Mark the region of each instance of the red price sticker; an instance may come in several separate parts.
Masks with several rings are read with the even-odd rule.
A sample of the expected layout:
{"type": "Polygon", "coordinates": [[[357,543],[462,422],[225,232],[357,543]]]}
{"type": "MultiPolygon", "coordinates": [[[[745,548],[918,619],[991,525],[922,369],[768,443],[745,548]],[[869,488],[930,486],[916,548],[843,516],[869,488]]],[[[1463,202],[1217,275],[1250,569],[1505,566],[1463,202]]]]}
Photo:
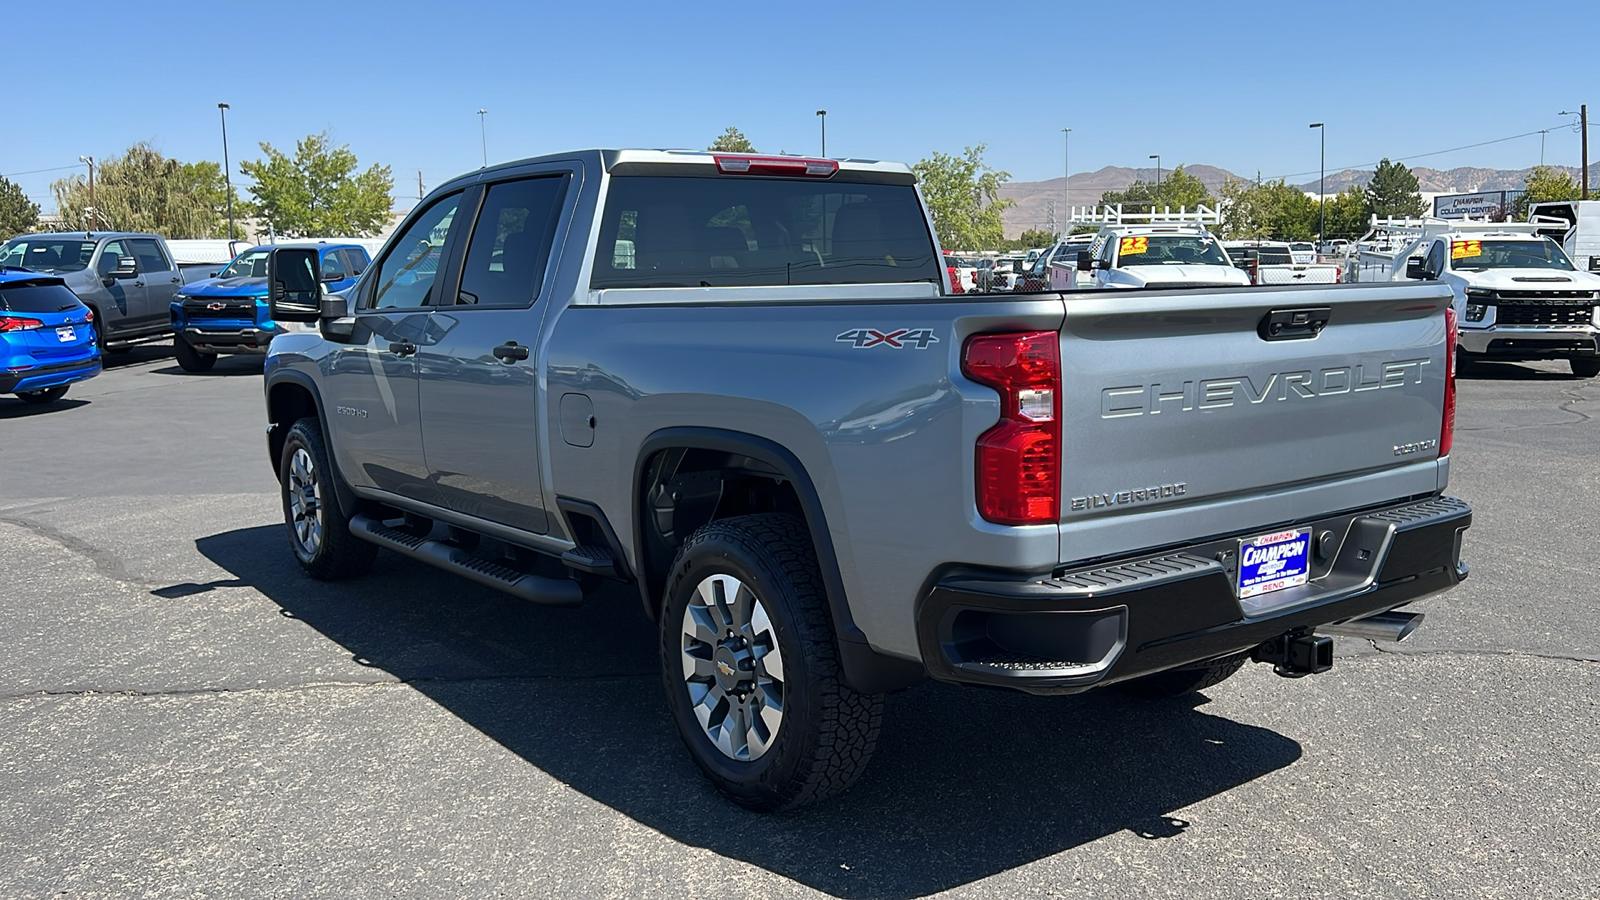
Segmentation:
{"type": "Polygon", "coordinates": [[[1451,242],[1451,259],[1458,259],[1482,256],[1481,240],[1462,240],[1451,242]]]}
{"type": "Polygon", "coordinates": [[[1125,237],[1120,240],[1119,255],[1132,255],[1143,254],[1148,251],[1148,237],[1125,237]]]}

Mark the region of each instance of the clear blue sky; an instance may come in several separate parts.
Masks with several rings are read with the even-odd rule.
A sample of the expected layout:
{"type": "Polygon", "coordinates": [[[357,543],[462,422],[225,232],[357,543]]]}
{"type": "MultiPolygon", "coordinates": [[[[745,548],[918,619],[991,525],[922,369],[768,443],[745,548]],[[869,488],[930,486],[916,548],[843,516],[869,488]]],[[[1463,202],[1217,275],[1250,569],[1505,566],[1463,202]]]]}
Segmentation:
{"type": "MultiPolygon", "coordinates": [[[[141,139],[182,160],[221,159],[217,101],[230,102],[228,137],[236,183],[239,160],[260,158],[258,141],[291,150],[297,138],[326,129],[363,161],[391,164],[401,205],[414,196],[418,169],[428,187],[481,164],[478,110],[485,107],[489,161],[596,146],[703,147],[728,125],[738,125],[761,151],[818,152],[818,109],[826,108],[829,154],[907,161],[986,142],[988,163],[1023,181],[1060,176],[1063,126],[1072,126],[1072,171],[1119,165],[1205,163],[1268,177],[1317,171],[1318,145],[1311,121],[1326,121],[1328,170],[1487,141],[1547,127],[1546,161],[1576,166],[1580,141],[1557,112],[1600,99],[1596,46],[1561,43],[1592,19],[1592,0],[1278,3],[952,3],[948,2],[646,3],[630,0],[577,4],[393,0],[244,3],[76,0],[69,6],[33,5],[41,19],[69,15],[76,24],[11,25],[3,62],[10,88],[0,137],[0,169],[49,209],[48,183],[68,171],[19,173],[75,165],[79,155],[112,156],[141,139]]],[[[1519,168],[1539,162],[1538,135],[1413,161],[1415,165],[1519,168]]]]}

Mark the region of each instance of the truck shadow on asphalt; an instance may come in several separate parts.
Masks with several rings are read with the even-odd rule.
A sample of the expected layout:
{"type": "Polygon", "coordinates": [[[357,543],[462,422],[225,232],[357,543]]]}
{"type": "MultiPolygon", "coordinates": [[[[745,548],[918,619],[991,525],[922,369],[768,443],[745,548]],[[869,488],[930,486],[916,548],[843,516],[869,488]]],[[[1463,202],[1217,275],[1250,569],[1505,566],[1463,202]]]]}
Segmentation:
{"type": "Polygon", "coordinates": [[[1458,377],[1465,380],[1500,381],[1554,381],[1577,382],[1588,380],[1574,375],[1568,370],[1552,371],[1513,362],[1473,362],[1458,368],[1458,377]]]}
{"type": "MultiPolygon", "coordinates": [[[[1180,836],[1192,826],[1171,813],[1287,766],[1302,755],[1298,743],[1275,732],[1203,713],[1201,696],[1182,702],[1140,703],[1111,692],[1050,698],[929,683],[887,697],[882,737],[870,768],[852,791],[833,802],[774,817],[748,813],[719,798],[693,768],[665,709],[654,630],[632,588],[604,589],[580,609],[537,608],[385,552],[370,577],[338,584],[319,584],[303,574],[288,553],[281,525],[231,531],[197,540],[199,552],[229,572],[256,589],[282,609],[348,650],[358,662],[390,673],[550,776],[680,843],[702,847],[841,897],[915,897],[969,883],[1124,830],[1152,840],[1180,836]]],[[[168,595],[207,590],[194,584],[163,589],[168,595]]]]}
{"type": "Polygon", "coordinates": [[[55,413],[65,413],[72,409],[88,406],[90,401],[68,397],[49,404],[30,404],[14,397],[0,396],[0,420],[17,419],[40,415],[47,415],[55,413]]]}

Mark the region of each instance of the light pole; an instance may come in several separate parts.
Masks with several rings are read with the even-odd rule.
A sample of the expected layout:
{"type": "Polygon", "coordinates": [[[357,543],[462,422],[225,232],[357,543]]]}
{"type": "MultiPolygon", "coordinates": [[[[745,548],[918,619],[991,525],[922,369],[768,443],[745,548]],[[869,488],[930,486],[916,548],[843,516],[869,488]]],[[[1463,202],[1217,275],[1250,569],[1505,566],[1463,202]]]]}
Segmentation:
{"type": "Polygon", "coordinates": [[[1157,209],[1156,196],[1158,196],[1162,181],[1161,155],[1157,154],[1152,154],[1147,158],[1156,160],[1157,164],[1157,175],[1156,192],[1153,196],[1151,206],[1151,211],[1153,215],[1157,209]]]}
{"type": "Polygon", "coordinates": [[[1311,124],[1307,127],[1319,130],[1319,135],[1321,142],[1321,161],[1319,165],[1319,214],[1318,243],[1325,242],[1325,130],[1324,123],[1320,122],[1311,124]]]}
{"type": "Polygon", "coordinates": [[[1545,129],[1538,132],[1541,136],[1541,143],[1540,166],[1543,167],[1545,163],[1545,154],[1546,136],[1551,129],[1545,129]]]}
{"type": "Polygon", "coordinates": [[[88,184],[89,193],[90,231],[98,231],[97,210],[95,200],[94,177],[94,170],[95,164],[92,156],[80,156],[78,160],[87,164],[89,176],[88,184]]]}
{"type": "MultiPolygon", "coordinates": [[[[1589,199],[1588,144],[1587,117],[1587,104],[1582,104],[1578,112],[1581,137],[1582,168],[1580,173],[1581,177],[1581,197],[1585,200],[1589,199]]],[[[1562,111],[1559,115],[1574,115],[1569,111],[1562,111]]]]}
{"type": "MultiPolygon", "coordinates": [[[[1070,195],[1070,138],[1071,128],[1065,126],[1062,130],[1064,138],[1064,223],[1071,218],[1070,195]]],[[[1067,230],[1065,223],[1062,230],[1063,237],[1067,230]]]]}
{"type": "Polygon", "coordinates": [[[486,109],[481,108],[476,111],[480,118],[480,136],[482,144],[483,158],[483,167],[487,167],[486,134],[486,128],[485,123],[486,109]]]}
{"type": "Polygon", "coordinates": [[[229,239],[233,240],[236,236],[232,200],[231,177],[227,143],[226,124],[226,111],[232,107],[227,103],[217,103],[221,118],[223,149],[224,153],[224,166],[225,182],[227,193],[227,213],[229,228],[229,239]]]}
{"type": "Polygon", "coordinates": [[[826,120],[827,110],[818,109],[815,114],[820,118],[821,128],[821,156],[826,159],[826,120]]]}

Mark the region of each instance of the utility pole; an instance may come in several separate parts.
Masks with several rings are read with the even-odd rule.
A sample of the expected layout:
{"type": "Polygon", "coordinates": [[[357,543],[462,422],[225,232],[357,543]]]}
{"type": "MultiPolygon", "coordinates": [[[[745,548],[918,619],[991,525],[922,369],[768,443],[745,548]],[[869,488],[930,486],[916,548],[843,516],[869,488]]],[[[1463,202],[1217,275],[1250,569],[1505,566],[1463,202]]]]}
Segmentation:
{"type": "MultiPolygon", "coordinates": [[[[1578,111],[1579,121],[1578,126],[1581,136],[1581,142],[1582,164],[1580,172],[1581,190],[1581,199],[1589,200],[1588,144],[1587,106],[1583,103],[1578,111]]],[[[1562,110],[1558,115],[1575,115],[1570,110],[1562,110]]]]}
{"type": "Polygon", "coordinates": [[[826,117],[827,111],[819,109],[815,114],[820,118],[821,126],[821,157],[827,158],[826,149],[826,117]]]}
{"type": "Polygon", "coordinates": [[[480,118],[480,135],[482,144],[483,156],[483,167],[487,167],[486,134],[486,128],[485,124],[486,109],[480,108],[477,112],[480,118]]]}
{"type": "Polygon", "coordinates": [[[229,226],[229,240],[235,239],[236,235],[233,212],[230,165],[228,155],[226,128],[226,111],[232,107],[227,103],[218,103],[219,113],[221,117],[224,158],[224,169],[227,194],[227,214],[229,226]]]}
{"type": "Polygon", "coordinates": [[[79,156],[80,161],[86,163],[88,167],[89,206],[90,216],[90,231],[98,231],[97,211],[95,198],[94,177],[94,170],[95,164],[92,156],[79,156]]]}
{"type": "Polygon", "coordinates": [[[1545,129],[1539,131],[1541,139],[1540,167],[1545,166],[1545,156],[1546,136],[1551,129],[1545,129]]]}
{"type": "MultiPolygon", "coordinates": [[[[1064,221],[1071,219],[1070,194],[1070,137],[1071,127],[1062,128],[1064,136],[1064,221]]],[[[1067,230],[1063,226],[1063,233],[1067,230]]]]}
{"type": "Polygon", "coordinates": [[[1319,225],[1317,238],[1320,245],[1326,241],[1325,232],[1325,133],[1324,122],[1310,123],[1309,127],[1319,130],[1319,134],[1321,141],[1321,161],[1319,165],[1319,225]]]}
{"type": "Polygon", "coordinates": [[[424,197],[424,189],[422,171],[419,169],[417,173],[418,183],[418,198],[420,202],[424,197]]]}

